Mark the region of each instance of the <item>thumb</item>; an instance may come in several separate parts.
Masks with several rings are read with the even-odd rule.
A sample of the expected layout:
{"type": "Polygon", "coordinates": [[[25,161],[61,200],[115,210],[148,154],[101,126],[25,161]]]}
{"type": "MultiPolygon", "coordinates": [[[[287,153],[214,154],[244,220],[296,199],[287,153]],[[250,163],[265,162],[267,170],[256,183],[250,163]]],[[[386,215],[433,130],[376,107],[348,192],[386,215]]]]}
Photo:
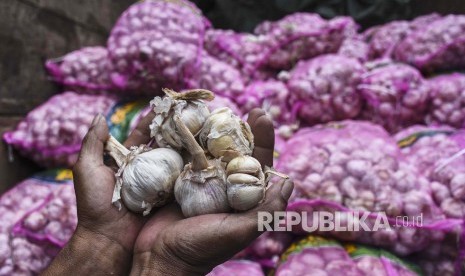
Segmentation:
{"type": "Polygon", "coordinates": [[[109,136],[109,132],[107,124],[105,118],[99,113],[93,120],[90,128],[83,140],[78,160],[75,167],[80,167],[84,166],[88,168],[94,168],[103,165],[103,156],[104,146],[109,136]]]}

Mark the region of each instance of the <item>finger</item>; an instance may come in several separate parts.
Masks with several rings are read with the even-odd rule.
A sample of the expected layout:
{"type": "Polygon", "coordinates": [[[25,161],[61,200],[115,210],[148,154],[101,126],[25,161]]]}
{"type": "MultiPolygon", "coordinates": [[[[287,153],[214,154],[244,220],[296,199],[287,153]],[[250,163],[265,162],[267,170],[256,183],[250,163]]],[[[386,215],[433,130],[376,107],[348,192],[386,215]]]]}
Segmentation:
{"type": "Polygon", "coordinates": [[[149,143],[150,139],[151,139],[150,134],[150,130],[149,126],[154,118],[155,114],[152,109],[147,115],[142,118],[142,119],[128,137],[124,143],[124,144],[128,149],[132,146],[136,146],[149,143]]]}
{"type": "Polygon", "coordinates": [[[254,146],[253,157],[257,159],[263,166],[273,167],[274,134],[274,129],[272,121],[264,111],[260,109],[255,109],[250,112],[248,122],[251,128],[252,132],[254,136],[254,146]]]}
{"type": "Polygon", "coordinates": [[[109,136],[109,132],[107,124],[105,118],[99,113],[94,119],[88,132],[84,138],[82,144],[77,163],[77,167],[81,167],[78,165],[84,164],[88,167],[97,167],[103,165],[103,159],[104,145],[107,140],[109,136]]]}
{"type": "Polygon", "coordinates": [[[184,220],[179,223],[177,231],[185,233],[181,239],[185,239],[186,248],[182,248],[187,252],[191,259],[196,257],[195,252],[200,256],[198,261],[207,260],[211,262],[204,264],[207,266],[210,264],[218,264],[230,258],[235,254],[246,247],[261,234],[258,227],[258,212],[267,212],[272,213],[276,211],[284,211],[293,188],[293,183],[289,180],[283,180],[271,186],[267,193],[266,198],[264,202],[255,208],[246,212],[233,214],[219,214],[205,215],[184,220]],[[188,244],[192,241],[196,241],[196,243],[188,244]]]}

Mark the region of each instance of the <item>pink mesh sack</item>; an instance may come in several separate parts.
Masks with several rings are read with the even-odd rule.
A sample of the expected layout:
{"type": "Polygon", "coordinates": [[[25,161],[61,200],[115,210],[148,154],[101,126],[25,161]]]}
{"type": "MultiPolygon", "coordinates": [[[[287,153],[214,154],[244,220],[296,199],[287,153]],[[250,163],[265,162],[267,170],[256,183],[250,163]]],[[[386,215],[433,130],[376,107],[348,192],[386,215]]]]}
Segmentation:
{"type": "Polygon", "coordinates": [[[345,39],[338,50],[337,54],[339,55],[357,59],[358,61],[363,63],[364,62],[370,59],[369,50],[369,45],[365,42],[363,41],[362,37],[356,36],[355,37],[347,38],[345,39]]]}
{"type": "Polygon", "coordinates": [[[366,101],[366,106],[361,115],[362,119],[369,120],[381,125],[391,132],[395,132],[407,126],[423,122],[426,113],[429,96],[429,85],[424,80],[420,72],[413,67],[403,64],[387,62],[378,64],[373,67],[362,77],[362,81],[358,86],[359,91],[366,101]]]}
{"type": "Polygon", "coordinates": [[[28,237],[14,231],[28,215],[43,206],[47,205],[54,196],[54,192],[64,186],[72,187],[69,177],[72,173],[68,170],[56,170],[41,173],[23,181],[2,195],[0,199],[0,214],[2,223],[0,227],[0,275],[36,275],[43,271],[48,265],[61,248],[51,244],[37,240],[32,240],[28,237]]]}
{"type": "Polygon", "coordinates": [[[233,99],[233,100],[243,92],[244,88],[244,81],[239,71],[234,67],[211,56],[204,52],[202,52],[200,66],[190,77],[185,79],[187,87],[194,88],[201,88],[213,91],[215,94],[233,99]]]}
{"type": "Polygon", "coordinates": [[[229,99],[229,98],[218,95],[215,95],[215,98],[211,101],[205,101],[205,103],[211,112],[218,108],[227,107],[231,109],[234,114],[242,118],[243,114],[243,113],[239,108],[236,103],[229,99]]]}
{"type": "Polygon", "coordinates": [[[446,216],[454,218],[463,218],[465,215],[465,157],[463,153],[465,145],[465,133],[446,126],[440,127],[413,126],[398,133],[395,136],[407,162],[417,167],[431,182],[432,195],[437,204],[439,205],[446,216]]]}
{"type": "Polygon", "coordinates": [[[267,40],[271,45],[262,60],[256,67],[264,66],[276,69],[290,69],[297,61],[311,58],[323,54],[337,52],[344,39],[355,35],[358,27],[351,17],[337,17],[331,20],[325,20],[317,14],[307,13],[295,13],[275,22],[266,21],[258,25],[255,30],[255,34],[270,37],[267,40]]]}
{"type": "Polygon", "coordinates": [[[281,257],[280,262],[275,273],[276,276],[303,276],[307,275],[324,276],[360,276],[365,275],[362,271],[358,269],[356,265],[338,241],[326,239],[318,236],[308,236],[291,245],[281,257]]]}
{"type": "Polygon", "coordinates": [[[251,261],[245,260],[230,260],[214,268],[207,276],[228,276],[232,275],[239,276],[265,276],[263,271],[259,264],[251,261]]]}
{"type": "Polygon", "coordinates": [[[433,21],[419,28],[407,36],[398,45],[394,53],[394,59],[411,64],[423,71],[432,71],[448,69],[460,68],[465,65],[465,60],[464,56],[465,50],[464,43],[465,37],[464,33],[465,27],[465,16],[461,15],[448,15],[433,21]]]}
{"type": "Polygon", "coordinates": [[[55,96],[29,113],[24,120],[19,123],[15,130],[5,133],[3,138],[7,143],[20,151],[23,155],[32,159],[42,166],[50,167],[57,166],[72,167],[76,160],[81,146],[81,142],[87,132],[94,117],[99,113],[107,116],[107,121],[109,125],[111,134],[121,141],[125,140],[127,136],[135,126],[142,116],[148,112],[147,102],[118,102],[115,97],[107,95],[81,95],[74,92],[66,92],[55,96]]]}
{"type": "Polygon", "coordinates": [[[437,124],[441,125],[444,124],[459,128],[465,127],[465,113],[464,109],[465,105],[465,74],[457,73],[452,73],[454,74],[441,75],[428,80],[430,91],[431,102],[426,119],[428,124],[437,124]]]}
{"type": "Polygon", "coordinates": [[[118,83],[124,87],[142,89],[153,94],[160,87],[169,87],[173,89],[179,89],[186,88],[185,79],[193,74],[195,69],[199,66],[205,33],[210,24],[202,15],[199,9],[187,1],[162,1],[146,0],[133,5],[121,15],[110,35],[107,45],[110,57],[118,74],[118,83]]]}
{"type": "Polygon", "coordinates": [[[357,60],[339,55],[323,55],[307,61],[300,61],[290,73],[290,77],[287,84],[291,95],[291,102],[293,110],[303,122],[311,125],[317,123],[333,121],[353,118],[359,114],[362,106],[362,100],[356,88],[360,83],[365,69],[357,60]]]}
{"type": "Polygon", "coordinates": [[[112,62],[109,58],[107,49],[103,47],[86,47],[70,53],[60,58],[48,60],[46,63],[46,67],[53,80],[58,83],[64,85],[66,89],[84,93],[98,93],[104,91],[108,91],[117,92],[122,88],[118,82],[118,75],[115,74],[112,62]]]}
{"type": "MultiPolygon", "coordinates": [[[[359,215],[367,214],[367,222],[372,228],[379,214],[384,214],[387,226],[377,231],[349,231],[329,231],[323,232],[343,240],[355,241],[388,248],[398,254],[405,255],[422,250],[434,242],[443,240],[446,233],[459,229],[463,222],[461,219],[447,219],[432,198],[428,180],[420,175],[414,167],[404,162],[395,142],[380,126],[361,121],[344,121],[301,130],[286,142],[285,148],[281,154],[276,167],[279,171],[289,175],[294,179],[295,188],[288,207],[288,211],[307,212],[307,223],[315,226],[314,211],[341,212],[345,226],[347,217],[355,212],[359,215]],[[421,216],[423,225],[417,227],[415,223],[409,227],[396,227],[392,225],[398,216],[407,217],[412,220],[421,216]]],[[[304,230],[299,226],[295,232],[304,230]]]]}
{"type": "Polygon", "coordinates": [[[252,82],[246,87],[244,91],[236,100],[236,101],[243,111],[244,113],[248,113],[254,108],[263,108],[271,117],[277,127],[284,124],[291,124],[295,123],[295,116],[292,116],[289,102],[289,92],[285,83],[271,79],[267,81],[256,81],[252,82]]]}

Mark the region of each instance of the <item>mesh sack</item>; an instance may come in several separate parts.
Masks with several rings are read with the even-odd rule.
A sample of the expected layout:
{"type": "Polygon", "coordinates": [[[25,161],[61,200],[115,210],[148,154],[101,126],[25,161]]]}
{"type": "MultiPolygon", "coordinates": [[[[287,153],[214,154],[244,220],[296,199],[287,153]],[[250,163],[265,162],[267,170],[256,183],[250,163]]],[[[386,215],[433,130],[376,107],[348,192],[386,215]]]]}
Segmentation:
{"type": "Polygon", "coordinates": [[[187,1],[162,1],[146,0],[133,5],[121,15],[113,29],[108,40],[107,45],[110,57],[118,74],[118,81],[121,86],[133,89],[141,89],[150,94],[159,93],[159,87],[169,87],[176,90],[185,88],[185,79],[193,74],[200,63],[201,53],[206,30],[209,26],[209,22],[203,17],[199,9],[187,1]]]}
{"type": "Polygon", "coordinates": [[[121,141],[125,140],[127,136],[144,114],[149,111],[145,102],[118,102],[115,97],[106,95],[81,95],[74,92],[66,92],[55,96],[29,113],[24,120],[19,123],[15,130],[5,133],[3,138],[7,143],[20,151],[23,155],[32,159],[42,166],[51,167],[61,166],[72,167],[77,159],[82,140],[86,134],[93,119],[99,113],[106,115],[111,134],[121,141]]]}
{"type": "Polygon", "coordinates": [[[254,32],[258,35],[264,35],[268,37],[267,42],[271,44],[261,61],[256,66],[257,68],[262,66],[281,70],[284,69],[290,69],[297,61],[311,58],[326,53],[336,53],[344,39],[355,35],[358,27],[351,17],[339,17],[329,20],[325,20],[317,14],[307,13],[295,13],[275,22],[266,21],[258,25],[254,32]]]}
{"type": "Polygon", "coordinates": [[[263,276],[265,275],[262,269],[259,264],[251,261],[245,260],[230,260],[214,268],[207,276],[228,276],[232,275],[239,276],[263,276]]]}
{"type": "Polygon", "coordinates": [[[362,106],[362,100],[357,90],[357,86],[360,82],[365,71],[363,67],[357,60],[337,55],[323,55],[307,61],[301,61],[297,65],[290,73],[288,84],[291,97],[291,102],[293,110],[304,123],[312,124],[353,118],[359,114],[362,106]]]}
{"type": "Polygon", "coordinates": [[[428,81],[430,90],[431,103],[429,107],[426,122],[429,124],[437,124],[441,125],[444,124],[459,128],[463,127],[465,123],[465,115],[464,111],[465,103],[465,74],[453,73],[454,74],[443,75],[429,79],[428,81]]]}
{"type": "Polygon", "coordinates": [[[395,132],[405,127],[423,122],[426,113],[429,96],[429,85],[424,80],[419,71],[408,65],[388,62],[384,63],[375,63],[375,65],[362,77],[362,81],[358,86],[360,92],[366,102],[366,106],[361,115],[362,119],[369,120],[381,125],[391,132],[395,132]]]}
{"type": "Polygon", "coordinates": [[[281,257],[280,262],[275,273],[276,276],[302,276],[306,275],[325,276],[332,275],[349,276],[361,276],[365,274],[357,268],[355,263],[349,256],[341,244],[334,240],[327,239],[317,236],[308,236],[291,245],[281,257]]]}
{"type": "Polygon", "coordinates": [[[402,152],[405,156],[405,161],[417,167],[431,182],[432,195],[434,199],[448,217],[457,218],[463,218],[465,215],[465,156],[463,156],[463,149],[465,145],[465,133],[446,126],[440,127],[413,126],[400,132],[395,135],[402,152]]]}
{"type": "Polygon", "coordinates": [[[98,93],[104,91],[118,91],[121,89],[118,77],[114,71],[113,65],[109,58],[107,49],[103,47],[86,47],[70,53],[63,57],[49,60],[46,63],[46,67],[53,80],[58,83],[64,85],[65,89],[85,93],[98,93]]]}
{"type": "Polygon", "coordinates": [[[459,68],[465,66],[465,60],[464,56],[465,50],[464,43],[465,37],[464,33],[465,27],[465,16],[461,15],[448,15],[423,26],[405,37],[397,46],[394,53],[394,59],[411,64],[423,71],[432,71],[459,68]]]}
{"type": "MultiPolygon", "coordinates": [[[[463,222],[459,219],[447,219],[432,198],[428,180],[417,172],[414,167],[404,161],[394,140],[379,126],[361,121],[345,121],[300,130],[287,143],[279,158],[276,168],[294,179],[295,187],[287,210],[300,212],[307,211],[308,223],[313,224],[313,211],[341,212],[346,217],[356,211],[358,215],[368,214],[367,223],[373,226],[380,213],[385,216],[387,226],[377,231],[326,231],[325,233],[344,240],[355,241],[388,248],[401,255],[405,255],[422,250],[432,243],[443,240],[446,233],[456,231],[463,222]],[[408,218],[413,221],[421,215],[423,227],[396,227],[392,225],[399,216],[408,218]]],[[[298,228],[298,232],[303,228],[298,228]]]]}

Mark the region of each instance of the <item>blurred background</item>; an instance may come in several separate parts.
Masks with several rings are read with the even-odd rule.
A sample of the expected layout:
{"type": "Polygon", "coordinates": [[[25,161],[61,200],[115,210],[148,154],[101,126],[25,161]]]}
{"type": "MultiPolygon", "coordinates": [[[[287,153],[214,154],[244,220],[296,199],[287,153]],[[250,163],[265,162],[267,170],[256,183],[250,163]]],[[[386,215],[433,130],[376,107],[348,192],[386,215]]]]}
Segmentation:
{"type": "MultiPolygon", "coordinates": [[[[54,83],[48,80],[43,65],[46,59],[61,56],[73,50],[92,45],[104,45],[111,28],[120,14],[130,5],[137,1],[127,0],[112,1],[108,0],[1,0],[0,5],[0,136],[7,130],[13,128],[21,118],[34,107],[38,105],[60,90],[54,83]]],[[[416,16],[433,12],[445,13],[465,13],[465,2],[460,0],[437,1],[433,0],[259,0],[196,0],[195,2],[212,22],[215,27],[240,31],[251,31],[256,25],[264,20],[277,20],[288,14],[300,11],[317,12],[327,19],[339,15],[350,15],[360,24],[362,29],[375,25],[398,19],[410,19],[416,16]]],[[[0,193],[12,185],[39,170],[37,166],[16,154],[0,142],[0,193]]]]}

